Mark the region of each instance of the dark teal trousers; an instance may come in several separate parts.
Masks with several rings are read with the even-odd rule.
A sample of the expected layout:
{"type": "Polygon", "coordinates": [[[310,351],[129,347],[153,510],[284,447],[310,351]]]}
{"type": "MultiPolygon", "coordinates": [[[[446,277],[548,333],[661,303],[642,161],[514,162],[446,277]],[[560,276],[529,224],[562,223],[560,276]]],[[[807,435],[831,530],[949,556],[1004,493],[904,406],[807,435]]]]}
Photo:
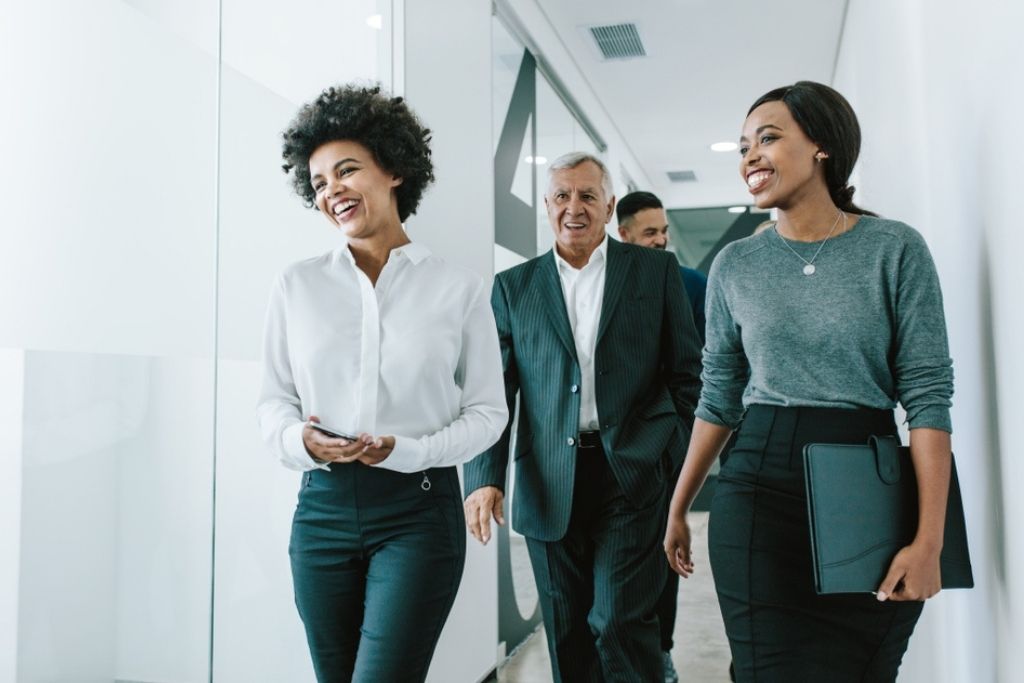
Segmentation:
{"type": "Polygon", "coordinates": [[[375,683],[420,682],[426,678],[432,654],[455,598],[465,561],[465,524],[456,468],[434,469],[415,474],[404,474],[358,464],[333,465],[331,471],[317,470],[304,474],[294,517],[289,550],[297,608],[304,625],[318,683],[375,683]]]}
{"type": "Polygon", "coordinates": [[[570,522],[566,535],[558,541],[547,542],[526,538],[547,636],[554,683],[661,683],[664,679],[655,606],[665,581],[667,566],[661,547],[664,517],[662,496],[643,509],[633,507],[618,484],[600,448],[578,449],[570,522]]]}
{"type": "Polygon", "coordinates": [[[779,407],[752,405],[748,410],[731,453],[720,473],[711,507],[709,529],[710,562],[735,666],[736,680],[741,683],[884,683],[895,681],[899,665],[922,609],[923,602],[878,602],[872,594],[819,595],[815,592],[803,470],[802,446],[814,442],[864,444],[870,436],[896,434],[892,410],[779,407]]]}

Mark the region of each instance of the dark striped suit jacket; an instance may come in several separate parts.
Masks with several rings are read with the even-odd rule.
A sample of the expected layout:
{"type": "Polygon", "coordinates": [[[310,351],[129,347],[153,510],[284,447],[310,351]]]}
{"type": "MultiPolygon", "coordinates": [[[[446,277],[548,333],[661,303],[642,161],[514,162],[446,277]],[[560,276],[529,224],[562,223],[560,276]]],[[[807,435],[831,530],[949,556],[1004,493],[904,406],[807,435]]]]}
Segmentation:
{"type": "MultiPolygon", "coordinates": [[[[650,504],[665,490],[665,479],[684,456],[699,392],[700,343],[675,257],[666,252],[608,240],[605,289],[595,351],[595,390],[602,442],[614,475],[631,502],[639,508],[650,504]]],[[[491,297],[503,356],[505,386],[510,415],[514,416],[517,392],[520,398],[516,450],[516,473],[512,525],[520,534],[543,541],[559,540],[565,534],[571,513],[580,402],[580,369],[554,257],[551,251],[496,276],[491,297]]],[[[508,460],[512,418],[498,443],[465,466],[466,493],[490,484],[504,490],[508,460]]]]}

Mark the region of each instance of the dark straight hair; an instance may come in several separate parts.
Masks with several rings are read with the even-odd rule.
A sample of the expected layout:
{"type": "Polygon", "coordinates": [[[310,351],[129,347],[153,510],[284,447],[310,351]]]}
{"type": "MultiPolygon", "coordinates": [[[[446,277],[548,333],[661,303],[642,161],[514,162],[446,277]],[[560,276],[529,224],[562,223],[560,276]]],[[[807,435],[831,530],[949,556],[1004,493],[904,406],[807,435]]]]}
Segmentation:
{"type": "Polygon", "coordinates": [[[847,184],[859,156],[861,137],[859,122],[849,102],[838,92],[827,85],[810,81],[800,81],[792,85],[775,89],[759,97],[748,111],[748,115],[761,105],[768,102],[779,101],[783,102],[796,122],[807,136],[828,155],[822,161],[825,165],[825,180],[831,198],[838,208],[849,213],[873,216],[877,215],[854,204],[853,199],[855,188],[847,184]]]}
{"type": "Polygon", "coordinates": [[[619,200],[616,206],[616,213],[618,222],[622,224],[639,212],[646,209],[660,209],[664,208],[662,203],[657,196],[652,193],[644,191],[635,191],[626,195],[619,200]]]}

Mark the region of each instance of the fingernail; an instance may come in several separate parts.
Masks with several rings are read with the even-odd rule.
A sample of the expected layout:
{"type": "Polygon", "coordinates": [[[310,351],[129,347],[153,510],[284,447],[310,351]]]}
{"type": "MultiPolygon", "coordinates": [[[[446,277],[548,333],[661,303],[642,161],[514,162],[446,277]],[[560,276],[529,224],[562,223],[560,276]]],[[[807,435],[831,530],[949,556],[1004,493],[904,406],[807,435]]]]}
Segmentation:
{"type": "Polygon", "coordinates": [[[879,591],[876,595],[876,599],[880,602],[884,602],[888,598],[887,594],[883,591],[879,591]]]}

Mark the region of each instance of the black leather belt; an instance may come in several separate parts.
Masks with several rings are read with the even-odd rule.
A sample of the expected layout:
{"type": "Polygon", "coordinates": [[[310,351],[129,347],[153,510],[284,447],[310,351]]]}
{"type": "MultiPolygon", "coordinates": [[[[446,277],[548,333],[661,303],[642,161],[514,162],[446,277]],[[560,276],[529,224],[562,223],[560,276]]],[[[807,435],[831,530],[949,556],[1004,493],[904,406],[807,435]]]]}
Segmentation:
{"type": "Polygon", "coordinates": [[[602,448],[600,432],[596,430],[584,431],[579,433],[578,438],[577,445],[579,449],[589,449],[602,448]]]}

